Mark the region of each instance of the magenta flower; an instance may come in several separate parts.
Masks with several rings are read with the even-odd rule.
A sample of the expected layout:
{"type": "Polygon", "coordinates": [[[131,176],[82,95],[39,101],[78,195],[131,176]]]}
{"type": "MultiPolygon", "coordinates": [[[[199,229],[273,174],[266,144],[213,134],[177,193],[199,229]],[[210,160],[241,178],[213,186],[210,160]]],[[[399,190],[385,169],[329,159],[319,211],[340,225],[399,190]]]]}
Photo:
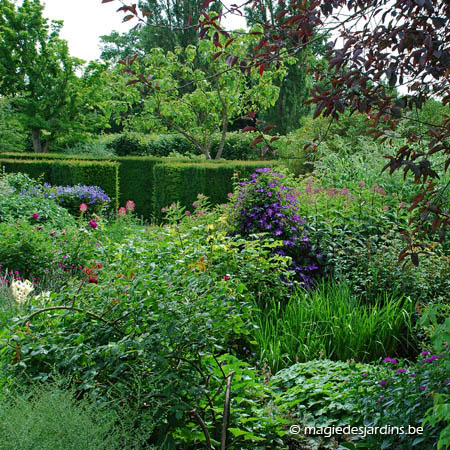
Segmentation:
{"type": "Polygon", "coordinates": [[[227,281],[231,278],[227,275],[224,275],[222,278],[226,281],[227,281]]]}
{"type": "Polygon", "coordinates": [[[424,351],[420,354],[423,356],[426,356],[430,354],[430,352],[428,351],[424,351]]]}
{"type": "Polygon", "coordinates": [[[93,229],[97,228],[98,226],[97,222],[93,219],[91,219],[88,224],[89,224],[89,226],[93,229]]]}
{"type": "Polygon", "coordinates": [[[446,385],[450,385],[450,380],[447,380],[443,383],[446,385]]]}
{"type": "Polygon", "coordinates": [[[83,213],[87,211],[88,209],[88,208],[87,204],[83,203],[81,203],[79,207],[79,211],[83,213]]]}
{"type": "Polygon", "coordinates": [[[387,385],[387,381],[385,380],[381,380],[379,383],[380,386],[385,387],[387,385]]]}
{"type": "Polygon", "coordinates": [[[124,207],[120,207],[118,211],[118,216],[122,217],[125,216],[126,216],[127,212],[126,208],[124,207]]]}
{"type": "Polygon", "coordinates": [[[135,208],[135,204],[132,200],[128,200],[126,203],[126,210],[132,212],[133,212],[135,208]]]}
{"type": "Polygon", "coordinates": [[[40,214],[38,213],[34,213],[32,216],[33,219],[36,220],[40,217],[40,214]]]}
{"type": "Polygon", "coordinates": [[[397,364],[398,361],[395,359],[389,358],[391,357],[387,357],[382,361],[385,362],[389,362],[393,364],[397,364]]]}
{"type": "Polygon", "coordinates": [[[362,373],[361,375],[362,377],[366,377],[369,375],[366,373],[362,373]]]}
{"type": "Polygon", "coordinates": [[[190,216],[191,214],[189,210],[186,210],[185,213],[186,216],[190,216]]]}
{"type": "Polygon", "coordinates": [[[416,373],[414,373],[409,376],[414,377],[415,377],[419,375],[416,373]]]}
{"type": "Polygon", "coordinates": [[[406,371],[406,369],[402,368],[400,368],[395,372],[400,373],[405,373],[406,371]]]}

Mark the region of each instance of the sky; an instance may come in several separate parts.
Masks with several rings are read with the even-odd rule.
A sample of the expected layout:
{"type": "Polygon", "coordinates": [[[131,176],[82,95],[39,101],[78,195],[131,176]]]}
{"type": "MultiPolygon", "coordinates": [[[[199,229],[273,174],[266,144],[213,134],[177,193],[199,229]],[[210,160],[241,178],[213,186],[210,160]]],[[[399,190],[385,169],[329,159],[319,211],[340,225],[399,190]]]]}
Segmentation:
{"type": "MultiPolygon", "coordinates": [[[[138,21],[132,20],[122,24],[122,19],[125,15],[121,12],[116,12],[121,5],[118,0],[103,4],[98,0],[43,0],[45,7],[43,15],[47,18],[53,20],[64,20],[64,25],[59,36],[68,42],[71,56],[77,57],[86,61],[98,59],[101,53],[100,44],[100,36],[110,34],[113,30],[121,32],[125,32],[132,28],[138,21]]],[[[245,21],[234,18],[227,22],[227,27],[234,28],[245,27],[245,21]]]]}

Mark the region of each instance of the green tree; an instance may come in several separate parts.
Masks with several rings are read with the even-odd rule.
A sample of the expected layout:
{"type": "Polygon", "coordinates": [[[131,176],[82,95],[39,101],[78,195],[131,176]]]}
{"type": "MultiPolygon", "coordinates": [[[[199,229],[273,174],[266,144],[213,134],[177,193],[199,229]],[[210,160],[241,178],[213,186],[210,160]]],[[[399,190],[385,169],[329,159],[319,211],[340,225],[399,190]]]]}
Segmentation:
{"type": "Polygon", "coordinates": [[[50,146],[58,137],[72,135],[97,128],[102,125],[100,110],[95,104],[95,99],[99,99],[99,87],[101,67],[88,66],[80,78],[75,74],[82,69],[83,61],[69,56],[67,42],[59,38],[62,22],[53,22],[49,24],[42,15],[43,7],[38,0],[26,0],[19,6],[8,0],[4,0],[0,5],[0,95],[8,96],[11,100],[11,105],[20,117],[25,130],[31,134],[35,152],[46,152],[50,146]]]}
{"type": "MultiPolygon", "coordinates": [[[[309,92],[312,85],[311,77],[307,73],[308,65],[312,64],[314,58],[312,48],[308,48],[296,53],[295,54],[296,63],[288,66],[285,76],[279,81],[280,92],[277,100],[274,106],[268,109],[262,114],[259,117],[263,120],[276,126],[276,131],[281,134],[286,134],[298,128],[300,124],[300,120],[309,113],[310,107],[304,103],[309,97],[309,92]]],[[[262,0],[257,8],[245,8],[247,25],[264,24],[269,23],[274,27],[280,26],[281,22],[277,17],[278,13],[284,8],[277,0],[262,0]]]]}
{"type": "Polygon", "coordinates": [[[23,126],[16,112],[14,111],[8,98],[2,97],[4,98],[0,98],[0,153],[4,152],[25,151],[25,135],[23,126]]]}
{"type": "Polygon", "coordinates": [[[144,117],[148,116],[156,119],[154,127],[165,126],[168,130],[180,132],[203,153],[207,159],[211,158],[210,151],[212,146],[214,133],[221,133],[221,141],[215,158],[220,160],[229,124],[233,117],[238,117],[250,110],[263,111],[274,104],[279,94],[279,89],[275,83],[278,78],[283,76],[285,72],[284,65],[276,71],[268,70],[241,76],[241,67],[234,62],[246,53],[247,49],[252,43],[254,36],[242,34],[235,35],[233,40],[216,35],[211,39],[205,39],[199,42],[198,46],[176,47],[174,52],[166,52],[160,48],[151,49],[148,55],[140,62],[142,68],[134,67],[138,65],[132,59],[126,71],[135,77],[128,84],[136,84],[140,82],[146,87],[148,94],[145,98],[144,117]],[[217,52],[217,48],[223,48],[222,52],[217,52]]]}
{"type": "MultiPolygon", "coordinates": [[[[145,24],[141,24],[136,28],[122,34],[114,31],[109,35],[101,36],[103,46],[101,58],[108,61],[117,61],[135,53],[143,55],[152,49],[157,47],[167,51],[174,51],[176,47],[186,47],[190,45],[195,45],[199,42],[197,26],[204,4],[204,0],[193,0],[189,1],[177,0],[145,0],[138,3],[140,7],[145,9],[145,24]]],[[[218,13],[221,9],[221,2],[213,1],[205,10],[209,12],[214,11],[218,13]]]]}

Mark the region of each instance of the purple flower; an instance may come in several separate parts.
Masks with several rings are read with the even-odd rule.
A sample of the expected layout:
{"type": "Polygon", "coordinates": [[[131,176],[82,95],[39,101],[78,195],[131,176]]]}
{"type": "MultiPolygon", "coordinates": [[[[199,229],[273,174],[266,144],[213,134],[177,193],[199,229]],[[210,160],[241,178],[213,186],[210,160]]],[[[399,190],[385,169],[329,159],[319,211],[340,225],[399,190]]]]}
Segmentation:
{"type": "Polygon", "coordinates": [[[426,385],[421,385],[420,384],[419,389],[424,390],[426,389],[426,385]]]}
{"type": "Polygon", "coordinates": [[[424,351],[420,354],[423,356],[426,356],[430,354],[430,352],[428,351],[424,351]]]}
{"type": "Polygon", "coordinates": [[[387,385],[387,381],[385,380],[381,380],[379,383],[380,386],[385,387],[387,385]]]}
{"type": "Polygon", "coordinates": [[[40,217],[40,214],[38,213],[34,213],[32,216],[33,219],[36,220],[40,217]]]}
{"type": "Polygon", "coordinates": [[[362,373],[361,376],[365,378],[366,377],[369,375],[366,373],[362,373]]]}
{"type": "Polygon", "coordinates": [[[447,380],[443,383],[446,385],[450,385],[450,380],[447,380]]]}
{"type": "Polygon", "coordinates": [[[402,368],[400,368],[395,371],[398,373],[405,373],[406,371],[406,369],[402,368]]]}
{"type": "Polygon", "coordinates": [[[391,357],[387,357],[382,361],[385,362],[395,364],[397,364],[398,361],[395,359],[389,358],[391,357]]]}
{"type": "Polygon", "coordinates": [[[416,377],[419,375],[417,373],[413,373],[409,376],[411,377],[414,378],[412,377],[416,377]]]}
{"type": "Polygon", "coordinates": [[[92,229],[94,229],[98,227],[98,223],[93,219],[91,219],[88,224],[92,229]]]}

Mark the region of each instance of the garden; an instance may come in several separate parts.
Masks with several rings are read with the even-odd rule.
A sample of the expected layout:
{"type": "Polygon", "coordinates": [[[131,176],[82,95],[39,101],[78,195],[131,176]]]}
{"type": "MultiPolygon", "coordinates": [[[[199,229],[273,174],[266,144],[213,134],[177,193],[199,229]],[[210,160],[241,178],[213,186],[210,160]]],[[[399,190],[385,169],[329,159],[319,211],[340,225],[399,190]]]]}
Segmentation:
{"type": "MultiPolygon", "coordinates": [[[[261,45],[257,10],[247,12],[253,32],[231,37],[219,32],[171,49],[167,39],[148,49],[153,27],[144,27],[122,37],[127,52],[132,41],[147,56],[121,59],[118,45],[105,46],[103,58],[116,62],[108,68],[94,65],[65,84],[73,111],[32,110],[33,98],[23,85],[22,96],[9,95],[8,87],[20,88],[14,74],[9,83],[0,84],[0,450],[202,449],[239,450],[277,449],[284,450],[426,450],[450,448],[450,258],[448,140],[441,128],[426,129],[429,123],[450,124],[450,98],[428,98],[396,121],[395,134],[380,110],[337,111],[318,105],[319,115],[309,110],[307,88],[321,85],[282,52],[279,68],[256,64],[256,71],[234,83],[248,48],[261,45]],[[275,125],[281,103],[296,119],[275,125]],[[218,71],[231,68],[223,77],[211,78],[208,69],[218,71]],[[389,138],[380,140],[372,131],[378,125],[389,138]],[[296,81],[306,88],[296,92],[290,83],[296,81]],[[228,48],[237,61],[221,54],[228,48]],[[393,169],[401,154],[406,162],[393,169]],[[92,96],[102,86],[105,94],[92,96]],[[289,100],[303,104],[297,110],[289,100]],[[128,86],[118,84],[123,76],[128,86]]],[[[42,5],[36,0],[17,7],[8,1],[0,9],[0,51],[7,40],[8,14],[32,12],[42,19],[42,5]]],[[[55,27],[53,35],[41,24],[53,57],[70,59],[55,27]]],[[[307,61],[324,65],[323,35],[316,48],[303,51],[307,61]]],[[[277,20],[297,15],[268,8],[277,20]]],[[[401,103],[403,95],[387,84],[386,91],[401,103]]],[[[69,70],[55,59],[50,71],[69,70]]],[[[103,41],[117,45],[119,37],[111,34],[103,41]]],[[[122,11],[137,15],[136,6],[123,6],[122,11]]]]}

